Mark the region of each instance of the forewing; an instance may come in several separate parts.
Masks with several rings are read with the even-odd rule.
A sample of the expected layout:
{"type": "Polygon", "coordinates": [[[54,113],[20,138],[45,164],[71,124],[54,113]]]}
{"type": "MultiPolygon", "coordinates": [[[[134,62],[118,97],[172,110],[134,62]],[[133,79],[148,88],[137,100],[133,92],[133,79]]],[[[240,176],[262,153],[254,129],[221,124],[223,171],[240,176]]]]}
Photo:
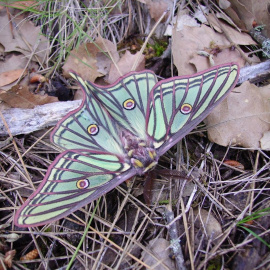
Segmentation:
{"type": "Polygon", "coordinates": [[[21,227],[26,227],[37,226],[49,223],[64,217],[101,196],[135,174],[128,164],[124,162],[121,157],[111,154],[99,152],[87,152],[84,150],[68,150],[59,155],[49,168],[47,173],[44,179],[38,188],[21,207],[17,212],[15,218],[15,224],[21,227]]]}
{"type": "Polygon", "coordinates": [[[115,83],[107,87],[98,86],[90,82],[85,82],[89,89],[89,91],[92,91],[113,117],[121,126],[128,130],[136,136],[142,139],[146,139],[145,122],[147,110],[147,105],[150,92],[157,82],[157,79],[154,73],[150,71],[143,71],[141,72],[132,72],[122,77],[115,83]]]}
{"type": "Polygon", "coordinates": [[[159,155],[163,154],[189,132],[207,116],[215,106],[221,102],[235,85],[238,79],[239,71],[238,65],[234,63],[217,66],[203,72],[198,73],[191,76],[175,77],[161,81],[155,86],[150,95],[148,107],[148,113],[146,119],[146,126],[147,132],[152,139],[159,155]]]}
{"type": "Polygon", "coordinates": [[[108,113],[107,111],[86,87],[83,80],[75,74],[71,74],[80,84],[84,93],[84,98],[82,103],[79,108],[71,112],[61,120],[58,123],[51,134],[51,141],[65,149],[84,149],[98,151],[105,151],[109,153],[123,154],[122,143],[118,133],[118,126],[108,113]]]}

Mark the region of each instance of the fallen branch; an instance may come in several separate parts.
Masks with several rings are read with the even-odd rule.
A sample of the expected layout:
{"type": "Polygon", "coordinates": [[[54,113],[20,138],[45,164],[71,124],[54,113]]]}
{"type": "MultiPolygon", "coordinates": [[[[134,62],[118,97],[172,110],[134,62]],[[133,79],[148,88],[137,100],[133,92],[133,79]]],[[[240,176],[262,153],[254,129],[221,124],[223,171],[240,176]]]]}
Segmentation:
{"type": "Polygon", "coordinates": [[[252,83],[256,83],[261,82],[267,78],[268,77],[269,79],[270,73],[270,60],[251,66],[249,66],[241,68],[240,72],[240,76],[237,84],[241,84],[245,81],[249,81],[248,80],[252,83]]]}
{"type": "MultiPolygon", "coordinates": [[[[3,116],[6,121],[12,135],[25,134],[31,133],[31,132],[52,126],[56,124],[60,119],[66,115],[71,111],[79,107],[81,100],[75,100],[77,101],[56,102],[43,105],[37,106],[33,109],[24,109],[16,108],[4,110],[2,112],[3,116]]],[[[7,131],[2,120],[0,118],[0,135],[8,135],[7,131]]]]}
{"type": "Polygon", "coordinates": [[[167,222],[167,224],[171,224],[168,229],[169,234],[170,236],[171,248],[173,253],[175,257],[176,264],[176,268],[179,270],[186,270],[184,257],[182,251],[181,247],[180,242],[179,236],[176,223],[171,221],[175,220],[174,219],[174,214],[172,210],[171,205],[167,205],[165,208],[165,215],[167,222]]]}

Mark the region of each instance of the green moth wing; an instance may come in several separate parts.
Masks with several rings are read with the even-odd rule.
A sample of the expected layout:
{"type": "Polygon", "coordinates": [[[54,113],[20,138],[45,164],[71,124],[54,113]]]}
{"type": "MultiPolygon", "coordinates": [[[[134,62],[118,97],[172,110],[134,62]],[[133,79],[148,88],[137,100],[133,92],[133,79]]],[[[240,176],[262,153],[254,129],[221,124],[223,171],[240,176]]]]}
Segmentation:
{"type": "Polygon", "coordinates": [[[110,190],[135,174],[128,164],[124,162],[121,157],[115,155],[102,152],[75,150],[67,150],[58,156],[49,169],[44,179],[38,188],[28,199],[17,212],[15,218],[15,224],[21,227],[37,226],[52,222],[73,212],[79,209],[88,203],[96,199],[110,190]]]}
{"type": "Polygon", "coordinates": [[[237,82],[239,73],[239,69],[237,64],[232,63],[218,66],[205,71],[189,76],[175,77],[161,81],[155,85],[150,95],[146,120],[146,128],[147,134],[151,137],[154,142],[154,147],[157,149],[158,155],[162,155],[182,138],[204,119],[212,110],[216,106],[224,99],[237,82]]]}
{"type": "Polygon", "coordinates": [[[105,151],[109,153],[113,153],[123,155],[123,146],[118,134],[117,126],[112,118],[100,103],[88,90],[83,80],[72,72],[71,74],[80,84],[84,93],[84,99],[79,108],[71,112],[61,120],[59,122],[51,134],[51,141],[65,149],[85,149],[97,151],[105,151]]]}
{"type": "Polygon", "coordinates": [[[157,82],[156,75],[150,71],[143,71],[141,72],[132,72],[116,81],[113,85],[106,87],[99,86],[90,82],[85,82],[89,89],[103,105],[118,123],[133,134],[143,139],[147,139],[147,135],[145,131],[145,122],[147,111],[148,101],[150,93],[157,82]]]}

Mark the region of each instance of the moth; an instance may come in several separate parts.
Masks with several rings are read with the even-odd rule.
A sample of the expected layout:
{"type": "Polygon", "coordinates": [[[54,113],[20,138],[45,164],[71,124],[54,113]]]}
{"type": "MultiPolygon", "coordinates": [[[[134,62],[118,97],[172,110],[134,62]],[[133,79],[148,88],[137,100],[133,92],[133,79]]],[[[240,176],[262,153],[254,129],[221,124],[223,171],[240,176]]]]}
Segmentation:
{"type": "Polygon", "coordinates": [[[152,71],[131,72],[117,80],[114,84],[104,87],[84,80],[75,73],[71,73],[72,77],[77,80],[84,92],[84,98],[79,108],[71,112],[58,122],[51,135],[51,141],[66,150],[59,155],[49,167],[44,179],[36,190],[19,209],[15,216],[15,225],[22,227],[29,227],[43,225],[57,220],[66,216],[98,198],[133,176],[142,175],[156,166],[160,157],[187,134],[209,114],[227,95],[236,85],[239,74],[239,66],[235,63],[229,63],[214,67],[190,76],[175,77],[158,81],[156,76],[152,71]]]}

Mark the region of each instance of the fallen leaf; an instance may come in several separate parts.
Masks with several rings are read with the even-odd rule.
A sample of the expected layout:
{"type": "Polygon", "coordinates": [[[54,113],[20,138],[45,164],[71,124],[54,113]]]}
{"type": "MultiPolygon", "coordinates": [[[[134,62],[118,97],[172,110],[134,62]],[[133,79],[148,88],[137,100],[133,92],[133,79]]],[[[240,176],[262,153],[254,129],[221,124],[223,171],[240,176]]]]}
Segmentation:
{"type": "Polygon", "coordinates": [[[8,267],[9,268],[13,267],[12,266],[13,259],[16,253],[16,250],[11,250],[9,251],[8,251],[5,253],[4,262],[8,267]]]}
{"type": "Polygon", "coordinates": [[[240,145],[249,148],[256,148],[260,147],[260,141],[264,133],[265,132],[270,130],[270,105],[269,100],[265,98],[263,94],[264,88],[267,88],[270,92],[270,87],[269,85],[259,88],[247,81],[242,84],[241,86],[234,89],[223,102],[216,107],[205,120],[207,124],[208,136],[210,140],[223,146],[234,145],[240,145]]]}
{"type": "Polygon", "coordinates": [[[179,11],[177,15],[174,19],[173,21],[175,21],[174,24],[175,24],[174,29],[177,31],[182,31],[185,25],[186,26],[195,27],[199,27],[200,25],[195,18],[189,15],[189,11],[186,9],[179,11]]]}
{"type": "Polygon", "coordinates": [[[7,104],[3,102],[0,101],[0,111],[7,110],[5,109],[10,109],[11,107],[7,104]]]}
{"type": "Polygon", "coordinates": [[[176,269],[175,266],[174,262],[170,257],[170,252],[169,245],[170,247],[170,242],[162,238],[157,238],[152,240],[151,240],[146,248],[147,249],[151,251],[151,252],[144,250],[142,253],[143,260],[146,264],[150,266],[154,266],[154,268],[152,269],[159,270],[172,269],[170,270],[176,269]],[[167,267],[163,266],[160,262],[161,262],[167,266],[167,267]]]}
{"type": "Polygon", "coordinates": [[[120,74],[117,68],[113,65],[110,70],[108,79],[107,80],[108,83],[111,84],[115,82],[119,77],[126,74],[131,71],[132,68],[135,61],[137,61],[138,56],[140,56],[136,70],[136,71],[140,71],[145,69],[145,60],[144,55],[142,55],[138,52],[135,54],[134,55],[132,54],[128,51],[125,52],[125,53],[117,63],[117,65],[119,69],[122,74],[120,74]]]}
{"type": "MultiPolygon", "coordinates": [[[[229,194],[228,195],[224,201],[224,206],[225,206],[227,210],[231,211],[232,213],[245,211],[244,210],[248,201],[248,194],[246,193],[241,192],[237,193],[229,194]]],[[[236,181],[237,183],[237,180],[236,181]]]]}
{"type": "MultiPolygon", "coordinates": [[[[144,0],[143,2],[146,4],[149,10],[149,13],[152,19],[153,19],[156,21],[160,20],[159,19],[163,14],[168,9],[172,11],[173,9],[174,1],[170,0],[144,0]]],[[[168,18],[169,14],[167,14],[163,20],[164,21],[168,18]]]]}
{"type": "Polygon", "coordinates": [[[248,30],[250,30],[254,27],[252,25],[254,21],[258,22],[260,25],[264,25],[266,26],[263,31],[264,35],[269,36],[270,36],[270,18],[268,9],[269,1],[261,0],[230,0],[232,7],[237,13],[239,17],[243,22],[248,30]]]}
{"type": "MultiPolygon", "coordinates": [[[[28,59],[22,54],[14,53],[8,53],[10,54],[6,55],[4,61],[0,61],[0,73],[8,72],[19,69],[25,69],[26,65],[27,66],[27,70],[38,70],[38,66],[37,66],[36,62],[30,61],[30,63],[28,63],[28,59]]],[[[15,81],[12,83],[5,86],[1,86],[1,90],[8,90],[17,83],[16,78],[15,81]]],[[[20,81],[20,85],[27,85],[28,83],[28,77],[25,77],[24,79],[20,81]]]]}
{"type": "MultiPolygon", "coordinates": [[[[267,270],[268,267],[260,267],[261,265],[262,260],[261,251],[264,249],[259,246],[261,245],[247,245],[244,249],[238,250],[233,257],[231,261],[231,265],[230,269],[243,269],[247,270],[256,269],[262,269],[267,270]]],[[[248,229],[252,230],[254,235],[256,238],[258,233],[255,228],[257,224],[248,229]]],[[[238,236],[237,233],[234,235],[238,236]]]]}
{"type": "Polygon", "coordinates": [[[144,198],[149,201],[146,202],[150,204],[154,203],[168,200],[168,193],[165,191],[169,190],[168,183],[165,183],[156,179],[151,179],[149,184],[149,181],[145,182],[148,183],[143,186],[143,185],[140,186],[140,190],[137,190],[137,196],[141,194],[138,193],[138,191],[142,191],[143,195],[144,193],[144,198]],[[161,192],[160,191],[162,190],[166,192],[161,192]],[[148,188],[147,184],[150,185],[148,188]]]}
{"type": "MultiPolygon", "coordinates": [[[[229,49],[222,49],[222,51],[215,56],[213,57],[215,65],[217,65],[232,62],[236,62],[238,63],[240,67],[244,66],[245,61],[244,60],[241,56],[239,52],[236,50],[233,51],[229,49]]],[[[196,69],[197,72],[200,71],[204,70],[210,67],[210,63],[208,58],[197,54],[190,59],[189,63],[194,65],[196,69]]]]}
{"type": "Polygon", "coordinates": [[[238,31],[234,28],[221,20],[219,20],[220,25],[222,25],[222,26],[226,32],[229,37],[231,38],[232,42],[238,45],[247,45],[245,46],[252,45],[256,45],[257,43],[252,39],[250,35],[244,32],[240,32],[238,31]]]}
{"type": "Polygon", "coordinates": [[[231,6],[226,7],[225,5],[223,9],[224,11],[228,16],[225,17],[225,14],[221,13],[217,13],[217,17],[220,18],[224,18],[224,20],[228,22],[230,25],[232,20],[240,29],[245,30],[246,30],[245,24],[243,22],[239,17],[235,10],[232,8],[230,2],[226,0],[230,5],[231,6]]]}
{"type": "MultiPolygon", "coordinates": [[[[203,51],[206,49],[210,49],[210,45],[213,44],[220,46],[221,48],[225,46],[229,47],[230,43],[223,34],[218,33],[206,25],[202,25],[201,27],[194,27],[184,26],[182,30],[177,32],[175,27],[173,31],[172,42],[172,51],[175,64],[178,70],[178,75],[189,75],[199,71],[201,71],[210,67],[210,64],[208,58],[204,56],[198,55],[198,51],[203,51]]],[[[240,66],[244,66],[244,61],[240,54],[237,50],[232,50],[228,49],[223,49],[215,56],[213,58],[216,65],[232,61],[237,62],[240,66]]],[[[245,43],[246,35],[241,42],[245,43]]],[[[235,33],[235,39],[240,37],[235,33]]],[[[250,42],[250,39],[247,40],[250,42]]]]}
{"type": "Polygon", "coordinates": [[[226,9],[230,7],[231,5],[231,3],[227,0],[219,0],[218,3],[220,8],[222,9],[226,9]]]}
{"type": "Polygon", "coordinates": [[[216,15],[215,17],[214,15],[210,13],[211,14],[207,14],[207,21],[206,25],[210,25],[212,29],[213,28],[216,32],[221,33],[222,33],[222,28],[221,30],[220,26],[218,22],[221,20],[217,21],[216,19],[216,15]]]}
{"type": "Polygon", "coordinates": [[[223,162],[225,163],[224,164],[234,167],[239,169],[244,170],[244,165],[239,162],[235,160],[227,160],[223,162]]]}
{"type": "Polygon", "coordinates": [[[69,56],[66,62],[63,67],[63,73],[65,77],[70,77],[69,72],[73,71],[80,75],[84,79],[93,82],[95,81],[97,77],[100,77],[105,75],[109,72],[109,68],[112,62],[108,54],[110,52],[114,60],[114,61],[118,61],[119,58],[116,47],[111,41],[100,38],[97,38],[95,42],[91,43],[86,43],[81,45],[77,48],[71,51],[69,56]]]}
{"type": "Polygon", "coordinates": [[[194,210],[194,215],[198,217],[195,220],[195,226],[199,228],[201,228],[203,225],[203,229],[202,229],[206,234],[208,238],[214,240],[212,241],[217,242],[219,237],[222,233],[222,228],[220,224],[216,218],[210,213],[207,211],[203,209],[199,209],[201,210],[194,210]]]}
{"type": "Polygon", "coordinates": [[[46,95],[36,94],[31,93],[28,88],[27,86],[14,85],[9,91],[0,91],[0,100],[4,101],[6,103],[10,106],[14,108],[33,108],[37,105],[41,105],[54,102],[59,102],[58,98],[46,95]]]}
{"type": "Polygon", "coordinates": [[[4,61],[0,61],[0,73],[1,73],[12,70],[18,69],[22,69],[26,66],[28,61],[23,54],[13,53],[8,53],[10,54],[6,55],[4,61]]]}
{"type": "Polygon", "coordinates": [[[66,62],[63,67],[63,75],[66,77],[70,77],[69,72],[72,71],[76,72],[79,75],[84,79],[87,80],[94,82],[97,77],[102,76],[102,74],[97,71],[96,61],[96,52],[92,52],[95,50],[93,43],[87,43],[81,45],[77,48],[71,51],[69,56],[68,57],[66,62]]]}
{"type": "Polygon", "coordinates": [[[194,19],[196,19],[202,23],[206,24],[207,22],[207,20],[206,15],[209,14],[209,8],[202,5],[200,5],[197,9],[194,14],[194,19]]]}
{"type": "Polygon", "coordinates": [[[41,33],[41,28],[34,25],[31,21],[27,21],[24,16],[16,16],[12,19],[13,31],[10,31],[10,23],[7,14],[2,11],[2,16],[0,16],[0,21],[1,29],[0,42],[5,48],[5,52],[12,52],[14,51],[19,52],[34,61],[38,61],[38,60],[42,63],[47,60],[50,51],[49,46],[50,48],[49,42],[41,33]],[[34,57],[31,55],[35,51],[34,57]]]}
{"type": "Polygon", "coordinates": [[[260,145],[262,150],[268,150],[269,152],[270,148],[270,131],[266,131],[263,135],[263,136],[260,141],[260,145]]]}
{"type": "Polygon", "coordinates": [[[9,7],[21,9],[23,10],[28,8],[31,7],[35,6],[38,3],[35,1],[14,1],[16,2],[8,3],[7,6],[9,7]]]}
{"type": "Polygon", "coordinates": [[[15,81],[19,78],[24,75],[24,69],[16,69],[18,70],[13,70],[5,72],[2,72],[0,75],[0,87],[7,85],[15,81]]]}

